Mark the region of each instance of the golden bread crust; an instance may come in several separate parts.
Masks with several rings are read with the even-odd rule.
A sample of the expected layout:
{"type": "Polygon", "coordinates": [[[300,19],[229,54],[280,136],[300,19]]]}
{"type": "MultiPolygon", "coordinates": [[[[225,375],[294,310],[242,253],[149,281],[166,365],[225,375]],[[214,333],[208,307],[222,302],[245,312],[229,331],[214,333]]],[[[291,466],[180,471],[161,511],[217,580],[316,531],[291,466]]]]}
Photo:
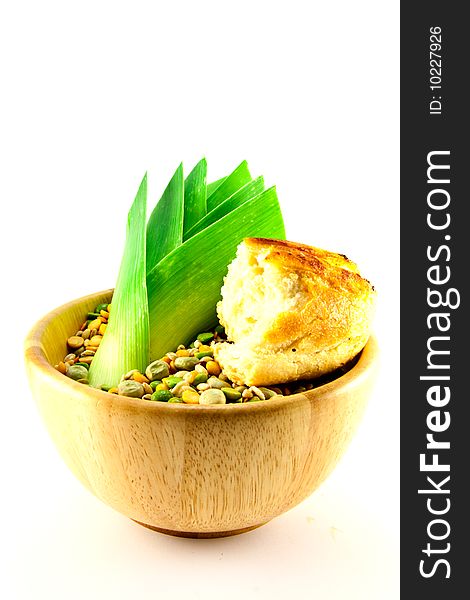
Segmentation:
{"type": "Polygon", "coordinates": [[[357,265],[343,255],[301,244],[286,241],[260,238],[246,238],[243,243],[259,266],[272,265],[280,278],[280,282],[295,278],[298,293],[293,305],[287,310],[278,312],[264,327],[253,346],[241,338],[237,340],[237,331],[227,326],[223,299],[218,308],[219,316],[235,344],[220,344],[216,346],[216,356],[228,376],[238,383],[246,383],[252,385],[267,385],[291,381],[301,378],[314,378],[335,370],[354,357],[364,346],[369,336],[376,294],[372,285],[359,274],[357,265]]]}

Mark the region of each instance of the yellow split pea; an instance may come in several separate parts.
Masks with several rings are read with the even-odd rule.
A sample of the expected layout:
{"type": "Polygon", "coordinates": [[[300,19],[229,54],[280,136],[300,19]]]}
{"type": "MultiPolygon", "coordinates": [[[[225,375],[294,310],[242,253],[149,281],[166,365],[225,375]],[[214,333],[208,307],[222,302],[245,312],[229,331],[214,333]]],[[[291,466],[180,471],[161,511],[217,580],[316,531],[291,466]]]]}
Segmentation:
{"type": "Polygon", "coordinates": [[[209,361],[206,363],[206,367],[205,367],[210,375],[216,376],[220,375],[221,371],[221,369],[219,365],[216,361],[209,361]]]}
{"type": "Polygon", "coordinates": [[[194,390],[184,390],[182,394],[182,399],[184,403],[195,404],[199,404],[199,400],[200,398],[199,394],[194,390]]]}
{"type": "Polygon", "coordinates": [[[132,378],[136,381],[140,383],[149,383],[149,379],[139,372],[135,372],[132,376],[132,378]]]}
{"type": "Polygon", "coordinates": [[[102,319],[98,317],[89,323],[88,328],[89,330],[97,329],[97,331],[102,324],[102,319]]]}

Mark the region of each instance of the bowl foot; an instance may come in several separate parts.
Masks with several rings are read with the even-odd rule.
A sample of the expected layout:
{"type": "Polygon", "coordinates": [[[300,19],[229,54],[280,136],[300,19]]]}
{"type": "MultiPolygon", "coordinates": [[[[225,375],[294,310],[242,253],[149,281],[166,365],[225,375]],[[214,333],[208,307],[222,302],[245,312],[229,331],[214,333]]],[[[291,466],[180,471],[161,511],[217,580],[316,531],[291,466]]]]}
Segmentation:
{"type": "Polygon", "coordinates": [[[202,539],[226,537],[237,535],[251,531],[267,523],[265,522],[252,526],[244,528],[233,530],[218,532],[189,532],[174,530],[170,530],[157,527],[135,520],[133,521],[147,528],[164,534],[178,537],[202,539]]]}

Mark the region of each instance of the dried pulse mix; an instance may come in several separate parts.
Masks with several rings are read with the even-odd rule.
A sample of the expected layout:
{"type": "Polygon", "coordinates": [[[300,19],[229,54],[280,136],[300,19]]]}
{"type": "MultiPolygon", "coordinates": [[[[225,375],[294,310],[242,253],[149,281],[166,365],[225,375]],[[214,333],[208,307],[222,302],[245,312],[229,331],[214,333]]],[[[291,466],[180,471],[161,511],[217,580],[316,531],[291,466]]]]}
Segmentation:
{"type": "MultiPolygon", "coordinates": [[[[101,390],[116,394],[146,400],[173,403],[200,404],[204,405],[234,403],[242,403],[263,401],[278,395],[289,395],[314,388],[313,382],[300,382],[289,386],[261,387],[235,384],[226,376],[213,356],[213,345],[225,339],[225,332],[220,325],[214,331],[201,333],[187,349],[182,344],[173,352],[169,352],[159,359],[150,363],[143,373],[136,369],[131,370],[121,376],[121,380],[113,387],[101,386],[101,390]]],[[[66,340],[70,351],[56,367],[60,372],[81,383],[88,385],[88,370],[106,330],[107,321],[111,310],[111,304],[100,304],[88,317],[78,332],[66,340]]]]}

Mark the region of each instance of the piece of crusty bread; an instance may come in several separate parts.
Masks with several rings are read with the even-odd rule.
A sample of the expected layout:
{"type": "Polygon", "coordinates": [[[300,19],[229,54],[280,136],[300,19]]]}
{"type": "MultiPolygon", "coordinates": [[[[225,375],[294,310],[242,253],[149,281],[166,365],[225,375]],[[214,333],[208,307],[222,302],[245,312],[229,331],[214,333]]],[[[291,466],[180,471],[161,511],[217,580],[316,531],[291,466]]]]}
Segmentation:
{"type": "Polygon", "coordinates": [[[374,288],[368,281],[360,276],[356,265],[345,256],[316,248],[286,241],[258,238],[247,238],[239,245],[236,257],[230,265],[221,291],[222,299],[217,306],[218,318],[226,330],[228,341],[214,345],[215,357],[228,377],[236,383],[252,385],[269,385],[317,377],[337,369],[355,356],[364,346],[369,336],[375,296],[374,288]]]}

